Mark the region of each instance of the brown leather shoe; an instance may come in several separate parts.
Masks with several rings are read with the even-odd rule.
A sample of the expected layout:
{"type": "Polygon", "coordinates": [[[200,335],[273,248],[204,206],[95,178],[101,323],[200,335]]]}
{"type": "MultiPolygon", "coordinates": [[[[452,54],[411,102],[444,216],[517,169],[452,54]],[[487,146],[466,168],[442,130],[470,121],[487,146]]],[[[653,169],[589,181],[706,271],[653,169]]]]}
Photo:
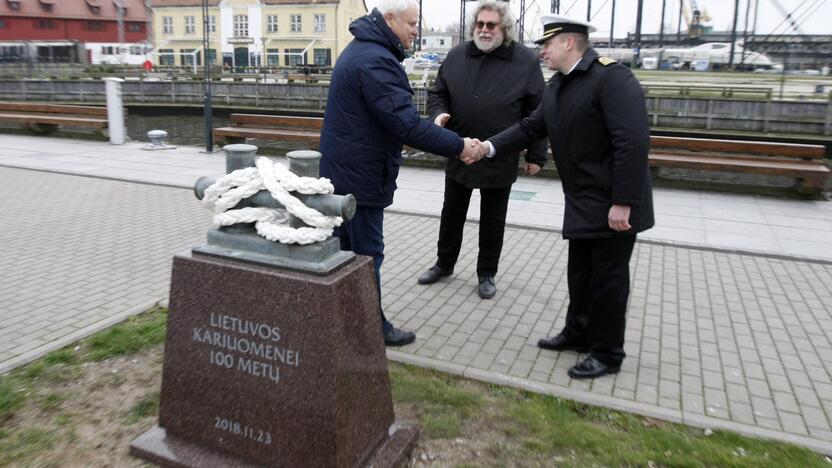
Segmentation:
{"type": "Polygon", "coordinates": [[[563,333],[560,333],[553,337],[543,338],[538,341],[538,347],[549,350],[562,351],[574,351],[582,353],[589,352],[591,347],[586,343],[573,341],[566,337],[563,333]]]}

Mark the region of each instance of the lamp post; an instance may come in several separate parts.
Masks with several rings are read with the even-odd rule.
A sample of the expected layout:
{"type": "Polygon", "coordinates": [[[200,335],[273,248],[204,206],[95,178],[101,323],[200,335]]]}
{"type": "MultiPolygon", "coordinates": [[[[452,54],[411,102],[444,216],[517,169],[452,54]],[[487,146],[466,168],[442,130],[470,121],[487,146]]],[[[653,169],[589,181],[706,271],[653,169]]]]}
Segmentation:
{"type": "Polygon", "coordinates": [[[202,0],[203,27],[204,77],[204,109],[205,131],[205,153],[213,153],[212,116],[212,101],[211,78],[211,66],[209,54],[209,48],[210,44],[209,37],[209,15],[208,0],[202,0]]]}

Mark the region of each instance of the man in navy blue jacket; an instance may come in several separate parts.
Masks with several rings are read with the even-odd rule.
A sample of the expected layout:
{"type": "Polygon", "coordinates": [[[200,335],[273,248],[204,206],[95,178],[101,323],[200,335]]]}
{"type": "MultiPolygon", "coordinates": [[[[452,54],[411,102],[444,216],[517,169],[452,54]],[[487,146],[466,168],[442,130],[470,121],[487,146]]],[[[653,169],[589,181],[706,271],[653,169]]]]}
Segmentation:
{"type": "MultiPolygon", "coordinates": [[[[359,203],[354,218],[336,230],[342,249],[373,257],[380,304],[380,269],[384,256],[383,229],[383,209],[392,204],[403,144],[425,151],[447,157],[458,157],[468,164],[481,157],[479,141],[460,138],[457,134],[420,117],[412,101],[413,92],[401,63],[417,34],[418,20],[418,0],[383,0],[370,14],[354,21],[349,28],[355,38],[340,55],[333,72],[321,136],[320,150],[323,155],[320,170],[321,176],[330,178],[337,194],[353,194],[359,203]]],[[[385,317],[382,310],[381,315],[385,345],[400,346],[415,341],[415,333],[395,328],[385,317]]]]}

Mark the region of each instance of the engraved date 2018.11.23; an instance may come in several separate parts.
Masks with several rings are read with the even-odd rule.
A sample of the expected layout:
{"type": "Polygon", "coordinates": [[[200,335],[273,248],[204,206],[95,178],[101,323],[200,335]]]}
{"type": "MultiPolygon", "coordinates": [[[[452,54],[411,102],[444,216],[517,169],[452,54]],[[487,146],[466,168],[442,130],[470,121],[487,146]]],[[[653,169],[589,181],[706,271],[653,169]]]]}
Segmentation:
{"type": "Polygon", "coordinates": [[[273,441],[270,433],[262,430],[257,429],[247,425],[224,418],[219,417],[215,417],[215,421],[214,428],[219,430],[250,439],[256,442],[268,445],[273,441]]]}

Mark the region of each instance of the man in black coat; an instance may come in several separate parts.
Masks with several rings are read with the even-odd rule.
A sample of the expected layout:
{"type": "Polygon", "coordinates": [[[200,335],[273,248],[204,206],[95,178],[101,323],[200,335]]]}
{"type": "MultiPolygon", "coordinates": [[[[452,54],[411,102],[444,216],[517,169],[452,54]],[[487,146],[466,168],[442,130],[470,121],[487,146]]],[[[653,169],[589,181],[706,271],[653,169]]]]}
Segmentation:
{"type": "Polygon", "coordinates": [[[599,56],[588,44],[588,33],[595,29],[587,23],[556,15],[543,15],[544,35],[537,42],[543,44],[542,55],[548,67],[556,72],[546,86],[542,104],[530,117],[483,143],[500,157],[548,134],[565,195],[563,237],[569,240],[568,281],[570,302],[564,327],[558,335],[540,340],[538,346],[545,349],[590,352],[589,356],[568,371],[572,378],[593,378],[618,371],[626,354],[623,350],[627,301],[629,293],[629,262],[637,234],[653,226],[652,190],[648,165],[649,127],[643,90],[630,70],[611,59],[599,56]]]}
{"type": "MultiPolygon", "coordinates": [[[[512,40],[514,21],[506,1],[481,0],[475,10],[471,33],[472,39],[452,49],[440,69],[434,85],[429,91],[428,112],[437,125],[445,126],[461,135],[483,139],[507,128],[530,115],[539,104],[543,93],[544,83],[537,56],[523,45],[512,40]]],[[[478,293],[482,299],[492,298],[496,293],[495,277],[502,248],[506,216],[511,188],[517,177],[519,150],[468,166],[459,159],[450,157],[447,161],[444,198],[437,249],[437,263],[418,278],[418,284],[431,284],[452,273],[461,249],[464,226],[473,188],[479,188],[481,197],[477,273],[479,281],[478,293]]],[[[528,145],[525,169],[532,176],[540,171],[546,160],[546,141],[542,138],[528,145]]]]}

